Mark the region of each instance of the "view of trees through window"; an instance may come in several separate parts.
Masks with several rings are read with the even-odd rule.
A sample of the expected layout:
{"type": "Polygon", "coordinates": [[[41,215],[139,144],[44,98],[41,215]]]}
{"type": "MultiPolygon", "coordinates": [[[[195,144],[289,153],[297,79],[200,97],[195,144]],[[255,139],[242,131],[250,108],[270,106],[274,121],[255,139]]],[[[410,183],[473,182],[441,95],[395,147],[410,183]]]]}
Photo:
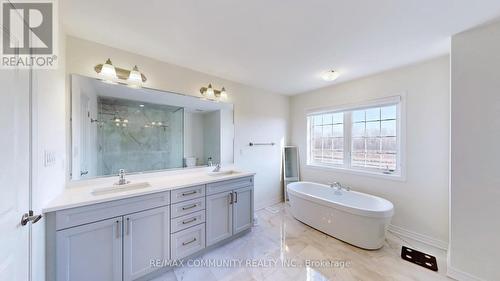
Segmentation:
{"type": "Polygon", "coordinates": [[[324,114],[311,117],[312,137],[310,141],[312,146],[311,153],[311,159],[315,162],[329,164],[343,164],[344,158],[344,113],[334,113],[332,114],[324,114]]]}
{"type": "Polygon", "coordinates": [[[398,113],[397,105],[390,105],[338,112],[317,114],[308,116],[309,136],[309,160],[310,164],[326,165],[357,169],[377,170],[389,173],[396,172],[398,165],[398,152],[399,148],[397,135],[398,113]]]}
{"type": "Polygon", "coordinates": [[[391,106],[352,111],[352,131],[351,154],[351,166],[355,167],[372,168],[390,171],[396,170],[397,154],[397,138],[396,134],[397,120],[397,109],[395,104],[391,106]]]}

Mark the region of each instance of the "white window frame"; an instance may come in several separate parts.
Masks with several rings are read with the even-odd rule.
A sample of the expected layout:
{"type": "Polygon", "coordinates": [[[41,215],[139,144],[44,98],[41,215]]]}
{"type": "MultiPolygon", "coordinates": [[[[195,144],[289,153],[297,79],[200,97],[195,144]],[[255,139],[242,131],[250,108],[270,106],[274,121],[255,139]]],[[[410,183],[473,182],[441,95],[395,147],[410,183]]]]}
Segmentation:
{"type": "Polygon", "coordinates": [[[402,181],[406,181],[406,103],[406,94],[402,93],[397,95],[368,101],[351,104],[318,108],[306,110],[307,138],[306,142],[307,148],[307,162],[306,167],[359,175],[376,177],[402,181]],[[392,105],[397,105],[396,132],[398,151],[396,162],[397,166],[395,173],[387,174],[378,169],[351,167],[351,161],[352,123],[351,121],[352,111],[368,108],[389,106],[392,105]],[[315,163],[311,161],[311,131],[310,117],[315,115],[331,113],[337,113],[344,112],[344,160],[342,165],[315,163]]]}

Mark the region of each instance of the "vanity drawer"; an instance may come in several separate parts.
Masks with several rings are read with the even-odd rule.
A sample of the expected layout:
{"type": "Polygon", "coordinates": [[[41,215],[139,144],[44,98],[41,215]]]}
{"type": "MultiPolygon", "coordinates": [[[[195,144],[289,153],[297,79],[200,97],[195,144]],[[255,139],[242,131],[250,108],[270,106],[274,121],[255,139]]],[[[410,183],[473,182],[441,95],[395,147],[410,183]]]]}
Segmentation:
{"type": "Polygon", "coordinates": [[[56,211],[56,230],[59,230],[84,224],[137,212],[148,209],[170,205],[170,191],[157,193],[134,197],[102,203],[94,204],[86,206],[56,211]]]}
{"type": "Polygon", "coordinates": [[[180,231],[171,235],[171,259],[180,259],[186,257],[199,251],[205,248],[205,223],[180,231]]]}
{"type": "Polygon", "coordinates": [[[190,227],[205,222],[205,210],[204,210],[183,216],[177,218],[171,219],[171,233],[174,233],[190,227]]]}
{"type": "Polygon", "coordinates": [[[178,217],[205,209],[205,197],[195,199],[171,205],[171,218],[175,218],[178,217]]]}
{"type": "Polygon", "coordinates": [[[253,185],[253,177],[243,177],[245,178],[241,178],[224,181],[213,183],[207,184],[207,195],[209,195],[227,191],[253,185]]]}
{"type": "Polygon", "coordinates": [[[205,196],[205,185],[199,185],[197,186],[189,187],[171,191],[171,202],[172,204],[184,201],[201,197],[205,196]]]}

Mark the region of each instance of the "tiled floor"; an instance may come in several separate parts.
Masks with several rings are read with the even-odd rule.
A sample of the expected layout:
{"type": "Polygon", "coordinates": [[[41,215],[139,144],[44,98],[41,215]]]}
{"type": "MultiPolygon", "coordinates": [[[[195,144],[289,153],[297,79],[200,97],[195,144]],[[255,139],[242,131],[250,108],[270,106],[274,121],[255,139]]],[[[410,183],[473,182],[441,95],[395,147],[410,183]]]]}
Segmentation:
{"type": "Polygon", "coordinates": [[[174,269],[153,281],[175,281],[185,280],[189,281],[236,280],[240,281],[261,280],[343,280],[395,280],[399,281],[414,280],[430,281],[435,280],[449,280],[445,275],[446,269],[445,252],[434,249],[430,249],[416,242],[404,241],[395,235],[388,233],[385,246],[381,249],[376,251],[369,251],[360,249],[335,239],[305,225],[293,218],[285,204],[280,204],[273,207],[277,212],[273,212],[265,209],[257,212],[258,225],[253,228],[252,232],[221,247],[213,250],[199,258],[195,262],[202,260],[219,261],[243,261],[243,266],[217,267],[192,267],[186,266],[174,269]],[[402,260],[399,256],[402,244],[434,254],[438,259],[439,273],[434,272],[402,260]],[[320,262],[331,261],[330,265],[303,265],[307,260],[320,262]],[[246,261],[256,263],[252,266],[245,266],[246,261]],[[282,261],[288,262],[288,266],[282,265],[282,261]]]}

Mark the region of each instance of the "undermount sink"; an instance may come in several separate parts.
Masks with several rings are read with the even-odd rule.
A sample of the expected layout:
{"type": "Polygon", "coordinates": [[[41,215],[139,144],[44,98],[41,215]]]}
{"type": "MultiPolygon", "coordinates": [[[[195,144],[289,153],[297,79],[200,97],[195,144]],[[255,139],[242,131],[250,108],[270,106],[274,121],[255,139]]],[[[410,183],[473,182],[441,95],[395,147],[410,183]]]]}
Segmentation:
{"type": "Polygon", "coordinates": [[[107,187],[98,188],[94,189],[91,193],[94,195],[99,195],[128,191],[138,189],[146,188],[151,186],[149,183],[145,182],[142,182],[138,183],[129,183],[122,185],[115,185],[107,187]]]}
{"type": "Polygon", "coordinates": [[[220,171],[216,171],[218,172],[213,171],[209,171],[208,174],[208,175],[213,176],[223,176],[230,175],[236,173],[236,171],[232,170],[222,170],[220,171]]]}

